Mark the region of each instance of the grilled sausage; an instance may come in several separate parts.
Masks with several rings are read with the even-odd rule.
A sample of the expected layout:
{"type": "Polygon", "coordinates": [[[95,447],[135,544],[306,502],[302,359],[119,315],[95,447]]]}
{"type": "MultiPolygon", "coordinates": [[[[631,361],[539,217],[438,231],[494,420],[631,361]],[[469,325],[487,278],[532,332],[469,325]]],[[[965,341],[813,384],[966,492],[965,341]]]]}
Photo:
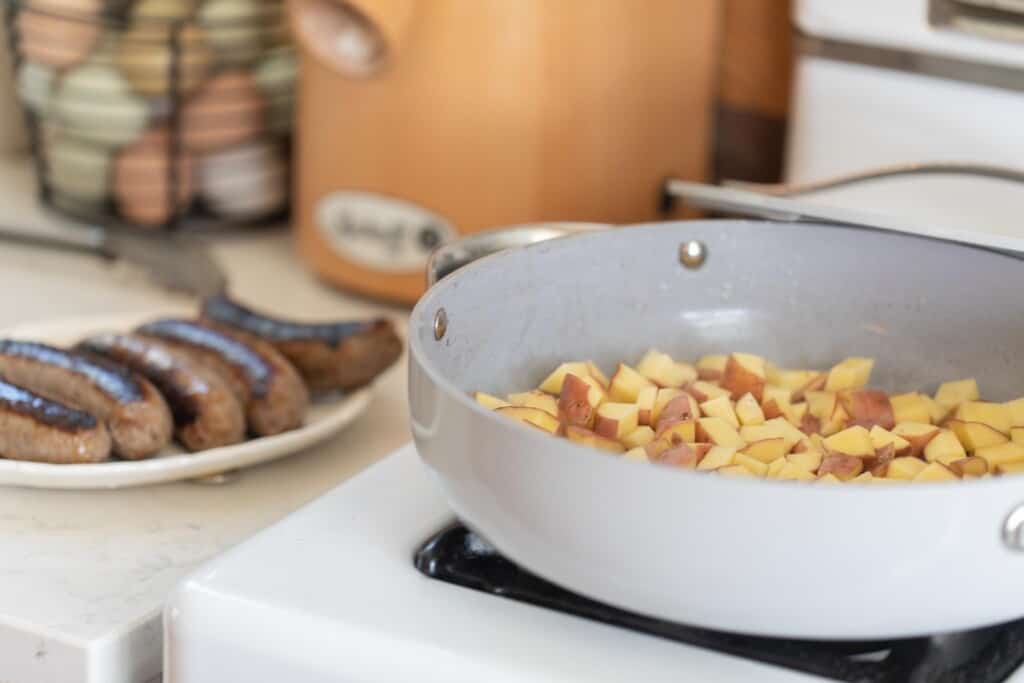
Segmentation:
{"type": "Polygon", "coordinates": [[[78,344],[80,348],[125,366],[151,381],[163,395],[169,406],[174,419],[176,436],[187,450],[196,451],[237,443],[245,437],[245,419],[240,402],[219,376],[208,368],[192,360],[184,353],[158,341],[131,334],[101,334],[89,338],[78,344]]]}
{"type": "Polygon", "coordinates": [[[105,360],[32,342],[0,340],[0,374],[6,379],[50,399],[93,414],[107,425],[113,445],[113,452],[122,458],[135,460],[151,456],[170,442],[172,427],[170,412],[162,396],[147,380],[105,360]]]}
{"type": "Polygon", "coordinates": [[[384,319],[317,324],[306,324],[278,320],[248,309],[221,295],[208,298],[204,301],[202,314],[205,319],[257,337],[271,344],[295,365],[311,390],[319,392],[354,388],[367,384],[394,363],[401,356],[402,344],[390,321],[384,319]]]}
{"type": "Polygon", "coordinates": [[[186,353],[218,374],[236,394],[244,405],[250,431],[260,436],[271,435],[301,426],[309,401],[309,395],[296,370],[286,359],[267,343],[243,341],[235,334],[193,321],[174,319],[163,319],[141,326],[137,331],[144,336],[158,339],[186,353]]]}
{"type": "Polygon", "coordinates": [[[108,459],[111,449],[111,440],[107,428],[92,415],[48,399],[19,386],[0,380],[0,457],[17,460],[34,461],[56,464],[97,463],[108,459]]]}

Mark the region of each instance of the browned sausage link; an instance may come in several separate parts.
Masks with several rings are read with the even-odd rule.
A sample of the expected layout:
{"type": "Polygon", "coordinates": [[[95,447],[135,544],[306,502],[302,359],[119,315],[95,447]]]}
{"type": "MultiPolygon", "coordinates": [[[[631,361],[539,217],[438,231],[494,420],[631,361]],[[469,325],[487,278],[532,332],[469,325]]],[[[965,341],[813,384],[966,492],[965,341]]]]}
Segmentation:
{"type": "Polygon", "coordinates": [[[203,450],[240,442],[245,436],[245,419],[240,402],[216,373],[189,358],[186,354],[160,342],[137,335],[108,333],[94,336],[80,343],[79,347],[123,365],[149,379],[164,396],[172,412],[178,440],[190,451],[203,450]]]}
{"type": "Polygon", "coordinates": [[[0,457],[17,460],[34,461],[58,464],[93,463],[109,459],[111,447],[110,437],[105,425],[90,414],[50,400],[19,386],[0,380],[0,457]]]}
{"type": "Polygon", "coordinates": [[[114,454],[127,459],[139,459],[151,456],[169,443],[172,429],[172,421],[168,407],[160,394],[147,380],[103,359],[31,342],[0,340],[0,373],[8,380],[51,399],[94,414],[105,423],[110,433],[114,454]]]}
{"type": "Polygon", "coordinates": [[[137,330],[142,335],[158,339],[185,352],[220,375],[240,396],[245,406],[250,431],[261,436],[274,434],[301,426],[309,401],[308,393],[295,369],[284,357],[268,344],[244,340],[232,333],[193,321],[173,319],[163,319],[144,325],[137,330]]]}
{"type": "Polygon", "coordinates": [[[296,366],[311,389],[315,391],[328,391],[359,387],[371,381],[396,361],[401,354],[402,344],[391,322],[383,319],[363,321],[309,324],[279,320],[244,307],[223,295],[206,298],[203,307],[204,318],[258,337],[272,344],[296,366]]]}

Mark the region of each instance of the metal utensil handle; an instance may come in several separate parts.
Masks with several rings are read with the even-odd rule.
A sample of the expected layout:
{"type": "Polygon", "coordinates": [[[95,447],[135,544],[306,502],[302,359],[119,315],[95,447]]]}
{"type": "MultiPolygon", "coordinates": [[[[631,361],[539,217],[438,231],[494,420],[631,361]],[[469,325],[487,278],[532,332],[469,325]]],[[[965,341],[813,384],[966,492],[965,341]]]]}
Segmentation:
{"type": "Polygon", "coordinates": [[[570,223],[547,223],[515,226],[483,232],[459,239],[443,245],[434,250],[428,260],[426,268],[426,283],[428,288],[447,275],[476,260],[512,248],[521,247],[540,242],[575,234],[610,228],[610,224],[586,223],[570,223]]]}
{"type": "Polygon", "coordinates": [[[6,242],[39,247],[99,255],[108,255],[106,232],[101,228],[86,226],[67,231],[21,230],[5,226],[0,226],[0,242],[6,242]]]}

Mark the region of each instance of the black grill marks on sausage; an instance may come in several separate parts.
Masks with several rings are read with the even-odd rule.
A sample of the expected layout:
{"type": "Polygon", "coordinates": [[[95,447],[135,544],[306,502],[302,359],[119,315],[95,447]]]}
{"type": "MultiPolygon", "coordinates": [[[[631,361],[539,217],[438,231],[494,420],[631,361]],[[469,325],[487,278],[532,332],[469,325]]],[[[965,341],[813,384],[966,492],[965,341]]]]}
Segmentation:
{"type": "Polygon", "coordinates": [[[262,399],[266,394],[273,376],[273,368],[253,349],[239,341],[217,331],[194,322],[175,319],[162,319],[144,325],[138,328],[138,332],[161,338],[171,342],[177,342],[189,345],[218,354],[243,371],[249,383],[253,397],[262,399]]]}
{"type": "Polygon", "coordinates": [[[97,428],[96,418],[90,414],[47,399],[16,385],[0,380],[0,407],[32,419],[41,424],[70,433],[97,428]]]}
{"type": "Polygon", "coordinates": [[[279,321],[253,311],[234,302],[225,296],[217,295],[206,299],[203,304],[202,314],[208,318],[245,331],[272,342],[299,341],[318,341],[336,348],[347,338],[361,333],[384,321],[379,320],[313,324],[307,324],[279,321]]]}
{"type": "Polygon", "coordinates": [[[123,403],[127,403],[143,400],[144,396],[142,387],[132,376],[128,370],[109,362],[45,345],[40,343],[11,340],[0,340],[0,354],[22,358],[58,367],[85,377],[103,392],[123,403]]]}

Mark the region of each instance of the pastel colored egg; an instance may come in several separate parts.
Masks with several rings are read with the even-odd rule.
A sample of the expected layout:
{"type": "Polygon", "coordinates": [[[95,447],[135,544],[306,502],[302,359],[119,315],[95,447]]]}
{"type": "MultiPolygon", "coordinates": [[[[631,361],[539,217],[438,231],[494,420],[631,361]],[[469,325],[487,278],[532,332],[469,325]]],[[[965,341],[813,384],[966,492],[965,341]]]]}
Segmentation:
{"type": "Polygon", "coordinates": [[[258,141],[207,154],[202,157],[199,168],[200,193],[210,209],[221,216],[239,219],[250,219],[268,216],[284,208],[287,204],[288,190],[288,172],[287,163],[279,145],[265,141],[258,141]]]}
{"type": "Polygon", "coordinates": [[[116,159],[114,171],[114,193],[119,210],[125,219],[141,226],[156,227],[166,224],[191,201],[193,190],[193,161],[189,153],[181,152],[172,157],[170,135],[165,127],[150,129],[136,142],[122,150],[116,159]],[[172,182],[177,188],[172,190],[172,182]]]}
{"type": "Polygon", "coordinates": [[[287,134],[292,129],[294,102],[294,87],[297,69],[295,54],[291,48],[274,48],[257,66],[254,73],[255,79],[268,103],[267,118],[267,127],[275,133],[287,134]]]}
{"type": "Polygon", "coordinates": [[[109,66],[89,63],[69,71],[59,83],[55,100],[54,109],[69,136],[111,146],[119,146],[135,140],[146,125],[148,114],[146,102],[132,93],[127,83],[117,70],[109,66]]]}
{"type": "Polygon", "coordinates": [[[46,165],[46,177],[52,191],[59,195],[88,203],[101,203],[107,198],[110,188],[110,176],[111,158],[108,149],[63,136],[58,136],[44,143],[44,158],[46,165]]]}
{"type": "Polygon", "coordinates": [[[52,102],[55,72],[52,68],[36,62],[24,61],[18,69],[16,81],[18,94],[21,101],[27,108],[40,116],[45,116],[49,110],[52,102]]]}
{"type": "Polygon", "coordinates": [[[271,3],[263,3],[258,0],[208,0],[200,6],[197,15],[199,23],[207,33],[209,43],[217,51],[219,60],[229,64],[243,64],[251,62],[259,56],[267,43],[268,31],[274,24],[268,25],[268,19],[280,17],[280,10],[271,3]]]}
{"type": "Polygon", "coordinates": [[[244,72],[236,71],[222,73],[206,82],[184,106],[181,115],[182,137],[185,145],[192,150],[203,152],[226,148],[257,137],[263,131],[266,112],[266,102],[251,75],[244,72]]]}
{"type": "Polygon", "coordinates": [[[177,92],[183,94],[190,92],[198,86],[207,74],[212,61],[212,52],[207,48],[202,31],[194,25],[189,25],[176,32],[156,29],[152,27],[135,29],[124,34],[118,46],[116,60],[117,66],[136,92],[151,97],[171,94],[172,62],[175,52],[178,56],[177,70],[174,75],[177,92]]]}
{"type": "Polygon", "coordinates": [[[147,22],[153,22],[154,24],[167,23],[186,20],[194,13],[196,4],[195,0],[140,0],[132,6],[131,16],[136,29],[147,22]]]}
{"type": "Polygon", "coordinates": [[[16,22],[19,38],[18,47],[22,55],[31,60],[62,69],[79,64],[87,59],[99,37],[102,26],[98,15],[102,8],[102,0],[33,0],[19,9],[16,22]]]}

